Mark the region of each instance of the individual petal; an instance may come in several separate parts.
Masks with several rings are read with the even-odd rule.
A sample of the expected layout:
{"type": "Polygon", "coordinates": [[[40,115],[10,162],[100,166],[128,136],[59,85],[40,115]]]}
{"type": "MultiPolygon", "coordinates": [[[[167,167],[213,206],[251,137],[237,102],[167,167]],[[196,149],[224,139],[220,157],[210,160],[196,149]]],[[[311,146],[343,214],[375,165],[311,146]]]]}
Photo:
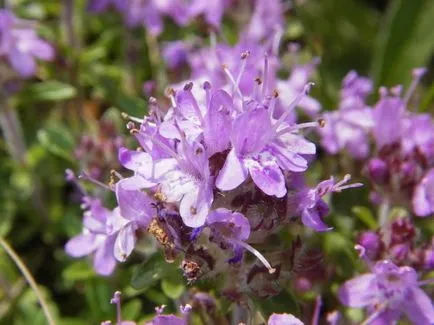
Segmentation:
{"type": "Polygon", "coordinates": [[[152,322],[152,325],[186,325],[186,324],[185,320],[179,317],[172,315],[159,315],[155,317],[152,322]]]}
{"type": "Polygon", "coordinates": [[[116,261],[113,252],[115,239],[114,236],[108,236],[105,240],[99,247],[95,252],[94,261],[93,265],[96,272],[101,275],[106,276],[110,275],[114,270],[116,265],[116,261]]]}
{"type": "Polygon", "coordinates": [[[71,256],[76,258],[86,256],[92,253],[98,246],[98,237],[94,234],[89,233],[87,234],[80,234],[72,238],[66,243],[65,248],[66,253],[71,256]]]}
{"type": "Polygon", "coordinates": [[[136,175],[131,177],[125,178],[121,181],[123,181],[122,186],[124,190],[131,190],[129,191],[135,190],[146,189],[151,188],[157,185],[158,183],[147,179],[139,175],[136,175]]]}
{"type": "Polygon", "coordinates": [[[227,93],[222,90],[214,92],[210,100],[208,112],[204,120],[204,127],[203,129],[205,141],[208,149],[208,153],[211,157],[215,153],[223,151],[228,148],[230,141],[231,126],[232,122],[230,114],[233,109],[233,105],[231,97],[227,93]]]}
{"type": "Polygon", "coordinates": [[[255,108],[250,111],[240,114],[233,123],[231,138],[232,144],[239,156],[250,154],[257,153],[262,150],[272,137],[274,133],[269,113],[266,109],[259,107],[260,108],[255,108]]]}
{"type": "Polygon", "coordinates": [[[200,227],[204,225],[211,206],[212,200],[212,194],[204,196],[198,188],[185,194],[181,201],[179,210],[183,221],[186,226],[194,228],[200,227]]]}
{"type": "Polygon", "coordinates": [[[117,260],[121,262],[125,262],[127,258],[131,253],[134,249],[137,238],[135,233],[138,228],[138,224],[134,222],[130,222],[124,226],[119,232],[116,238],[114,249],[114,255],[117,260]]]}
{"type": "Polygon", "coordinates": [[[123,187],[124,180],[120,180],[116,185],[116,195],[122,217],[129,220],[134,220],[138,222],[145,227],[149,224],[152,214],[152,207],[151,205],[152,201],[147,194],[139,190],[128,190],[123,187]]]}
{"type": "Polygon", "coordinates": [[[434,168],[427,173],[427,174],[420,182],[416,187],[413,196],[412,201],[413,209],[416,215],[420,217],[426,217],[434,212],[434,168]]]}
{"type": "Polygon", "coordinates": [[[434,324],[434,307],[431,300],[427,294],[421,289],[417,287],[415,287],[410,290],[410,294],[404,302],[403,307],[404,311],[409,319],[416,325],[434,324]]]}
{"type": "Polygon", "coordinates": [[[249,171],[252,178],[255,184],[266,194],[271,196],[275,196],[279,198],[283,197],[287,192],[285,184],[285,179],[283,174],[278,165],[274,163],[267,162],[267,164],[261,163],[249,167],[249,171]]]}
{"type": "Polygon", "coordinates": [[[211,225],[214,223],[223,223],[232,224],[231,228],[232,227],[237,227],[238,229],[237,234],[236,232],[237,239],[241,240],[245,240],[249,238],[250,232],[250,224],[247,218],[242,214],[238,212],[233,212],[225,208],[219,208],[210,212],[207,218],[207,225],[211,225]]]}
{"type": "Polygon", "coordinates": [[[220,171],[217,177],[216,182],[216,187],[224,191],[228,191],[233,189],[237,187],[247,178],[248,172],[243,163],[237,156],[233,148],[229,153],[226,159],[225,163],[223,167],[220,171]]]}
{"type": "Polygon", "coordinates": [[[345,282],[339,289],[338,296],[342,304],[351,307],[364,307],[375,303],[376,289],[374,284],[375,274],[364,274],[345,282]]]}
{"type": "Polygon", "coordinates": [[[32,38],[34,39],[26,40],[26,46],[28,46],[28,52],[37,58],[45,61],[49,61],[53,60],[55,55],[53,47],[48,43],[42,40],[37,38],[32,38]]]}
{"type": "Polygon", "coordinates": [[[390,144],[396,141],[400,138],[402,131],[401,123],[405,108],[402,98],[384,96],[373,109],[374,126],[373,131],[378,148],[380,148],[386,144],[390,144]]]}
{"type": "Polygon", "coordinates": [[[386,308],[385,310],[378,312],[378,315],[369,322],[369,325],[385,325],[396,324],[396,323],[400,318],[402,313],[400,309],[396,309],[386,308]]]}
{"type": "Polygon", "coordinates": [[[302,223],[306,226],[311,228],[317,231],[328,231],[333,229],[323,222],[321,215],[316,207],[313,208],[309,209],[304,209],[301,214],[302,219],[302,223]]]}
{"type": "Polygon", "coordinates": [[[290,314],[276,314],[274,313],[269,317],[268,321],[268,325],[304,325],[302,324],[304,323],[294,316],[290,314]]]}
{"type": "Polygon", "coordinates": [[[152,158],[148,153],[130,150],[124,147],[120,147],[118,153],[118,159],[121,165],[126,168],[140,174],[146,178],[151,178],[151,174],[153,165],[152,158]]]}
{"type": "Polygon", "coordinates": [[[35,74],[36,70],[36,64],[34,59],[30,54],[22,52],[16,49],[12,49],[12,50],[8,56],[8,59],[13,68],[22,76],[28,78],[26,77],[30,77],[35,74]]]}

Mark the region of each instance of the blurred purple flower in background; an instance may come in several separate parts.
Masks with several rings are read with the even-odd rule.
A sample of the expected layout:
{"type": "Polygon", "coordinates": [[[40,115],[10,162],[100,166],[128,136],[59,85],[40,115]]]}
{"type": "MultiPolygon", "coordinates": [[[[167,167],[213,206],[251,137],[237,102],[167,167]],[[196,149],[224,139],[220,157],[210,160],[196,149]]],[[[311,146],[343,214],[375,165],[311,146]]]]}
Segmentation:
{"type": "Polygon", "coordinates": [[[355,308],[359,307],[367,307],[371,314],[365,323],[383,325],[392,324],[400,319],[403,313],[416,325],[434,324],[434,308],[429,297],[423,290],[419,288],[420,285],[417,280],[417,273],[413,268],[405,266],[400,268],[388,260],[377,262],[373,268],[372,273],[364,274],[346,282],[339,290],[339,298],[344,305],[355,308]]]}
{"type": "Polygon", "coordinates": [[[33,76],[36,72],[37,68],[36,63],[36,59],[47,61],[53,60],[55,55],[53,47],[45,41],[39,38],[35,30],[35,23],[17,18],[12,12],[4,9],[0,9],[0,59],[6,59],[10,66],[19,73],[22,77],[27,78],[33,76]]]}

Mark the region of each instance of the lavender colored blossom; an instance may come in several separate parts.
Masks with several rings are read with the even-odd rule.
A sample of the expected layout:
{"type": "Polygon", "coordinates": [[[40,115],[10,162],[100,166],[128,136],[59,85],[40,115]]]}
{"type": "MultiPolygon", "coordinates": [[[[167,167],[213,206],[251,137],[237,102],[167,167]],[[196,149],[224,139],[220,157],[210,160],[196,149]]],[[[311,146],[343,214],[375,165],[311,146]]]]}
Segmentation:
{"type": "Polygon", "coordinates": [[[116,185],[116,195],[120,213],[126,221],[119,228],[119,232],[117,235],[114,248],[114,255],[118,261],[124,262],[134,249],[137,238],[136,234],[139,229],[146,230],[151,221],[153,214],[153,202],[144,192],[137,190],[130,190],[126,184],[128,183],[128,179],[119,181],[116,185]]]}
{"type": "Polygon", "coordinates": [[[339,290],[339,298],[344,305],[356,308],[365,307],[371,311],[370,320],[369,324],[391,324],[399,320],[404,313],[414,324],[430,324],[434,323],[434,307],[430,299],[423,290],[419,288],[420,285],[417,280],[417,273],[413,268],[405,266],[400,268],[388,260],[377,262],[373,268],[372,273],[364,274],[346,282],[339,290]]]}
{"type": "Polygon", "coordinates": [[[332,229],[324,223],[323,219],[328,213],[329,209],[327,203],[322,198],[327,194],[334,192],[340,192],[345,189],[363,186],[361,183],[356,183],[345,185],[351,178],[350,175],[346,175],[342,181],[336,182],[333,177],[318,184],[316,187],[311,189],[307,188],[303,188],[295,195],[289,198],[289,206],[295,206],[296,213],[301,215],[301,219],[303,224],[317,231],[327,231],[332,229]]]}
{"type": "Polygon", "coordinates": [[[93,263],[95,271],[99,274],[106,276],[110,275],[114,271],[116,264],[116,260],[113,252],[118,231],[120,227],[125,221],[119,214],[119,208],[111,211],[103,207],[100,201],[96,199],[85,198],[84,203],[86,210],[84,214],[83,227],[83,232],[69,240],[65,246],[66,253],[77,258],[93,254],[93,263]]]}
{"type": "MultiPolygon", "coordinates": [[[[219,189],[227,191],[237,187],[250,175],[255,183],[264,193],[278,197],[283,197],[286,193],[285,181],[282,170],[301,172],[307,170],[307,161],[302,155],[315,154],[315,145],[304,139],[296,134],[298,127],[286,125],[284,121],[286,114],[282,115],[278,120],[274,122],[268,107],[253,102],[251,110],[241,113],[233,123],[231,138],[232,148],[223,167],[216,180],[216,185],[219,189]]],[[[294,107],[310,89],[309,84],[294,102],[294,107]]]]}
{"type": "Polygon", "coordinates": [[[18,18],[11,12],[2,8],[0,11],[0,58],[7,60],[11,67],[19,73],[22,77],[27,78],[32,76],[37,72],[36,59],[47,61],[53,60],[54,56],[54,50],[50,44],[39,38],[34,28],[34,24],[30,21],[22,20],[18,18]]]}
{"type": "Polygon", "coordinates": [[[434,169],[431,169],[424,177],[416,187],[415,190],[412,201],[413,209],[417,216],[424,217],[428,216],[434,213],[434,169]]]}
{"type": "Polygon", "coordinates": [[[331,154],[336,154],[345,148],[354,158],[359,159],[366,158],[369,153],[369,134],[374,124],[371,108],[366,105],[365,101],[372,88],[372,83],[366,78],[358,76],[356,72],[350,71],[344,79],[341,92],[341,97],[339,106],[339,110],[322,114],[325,121],[325,126],[318,130],[322,138],[321,141],[322,146],[331,154]]]}
{"type": "Polygon", "coordinates": [[[282,29],[283,23],[283,18],[282,14],[284,11],[284,7],[281,0],[273,0],[269,1],[263,0],[255,0],[254,13],[253,11],[252,17],[246,29],[245,34],[248,39],[257,41],[261,40],[280,29],[282,29]]]}
{"type": "Polygon", "coordinates": [[[164,45],[162,51],[162,55],[165,62],[169,69],[173,69],[181,67],[185,63],[187,59],[187,55],[188,51],[187,45],[182,41],[175,41],[173,42],[169,42],[164,45]]]}

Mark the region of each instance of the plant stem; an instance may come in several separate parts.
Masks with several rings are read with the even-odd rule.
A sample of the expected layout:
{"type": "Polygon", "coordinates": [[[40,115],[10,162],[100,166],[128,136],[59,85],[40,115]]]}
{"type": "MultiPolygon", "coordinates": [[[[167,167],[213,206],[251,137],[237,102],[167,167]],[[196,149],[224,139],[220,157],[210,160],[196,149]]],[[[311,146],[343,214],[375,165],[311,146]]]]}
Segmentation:
{"type": "Polygon", "coordinates": [[[15,110],[8,105],[7,100],[0,100],[0,125],[3,132],[7,148],[10,154],[16,162],[18,162],[22,167],[26,165],[26,160],[25,153],[26,155],[25,145],[21,128],[17,115],[15,110]]]}
{"type": "Polygon", "coordinates": [[[29,284],[32,289],[35,293],[41,306],[46,317],[49,325],[54,325],[56,324],[48,308],[48,305],[44,299],[38,287],[36,282],[28,269],[24,263],[18,255],[3,237],[0,236],[0,244],[6,252],[14,262],[19,269],[22,274],[29,284]]]}

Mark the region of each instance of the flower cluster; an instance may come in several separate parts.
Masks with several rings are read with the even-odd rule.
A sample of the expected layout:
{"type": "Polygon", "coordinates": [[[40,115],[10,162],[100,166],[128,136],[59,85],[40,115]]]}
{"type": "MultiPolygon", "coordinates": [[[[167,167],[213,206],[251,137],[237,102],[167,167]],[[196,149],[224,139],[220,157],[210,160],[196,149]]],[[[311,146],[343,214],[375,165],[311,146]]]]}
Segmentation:
{"type": "Polygon", "coordinates": [[[0,9],[0,60],[5,61],[21,76],[25,78],[33,76],[36,72],[36,59],[47,61],[53,60],[54,56],[54,50],[50,44],[39,38],[35,30],[35,23],[17,18],[11,11],[4,9],[0,9]]]}
{"type": "Polygon", "coordinates": [[[376,261],[386,259],[391,261],[398,265],[404,265],[411,266],[417,270],[431,270],[434,268],[433,257],[433,246],[429,243],[419,243],[418,238],[417,229],[411,219],[407,218],[398,218],[392,222],[385,225],[377,231],[366,231],[361,233],[358,240],[358,244],[364,247],[368,259],[376,261]]]}
{"type": "Polygon", "coordinates": [[[371,314],[364,324],[392,324],[399,320],[404,313],[412,323],[418,325],[430,324],[434,323],[434,307],[428,295],[419,287],[426,283],[423,281],[418,281],[418,276],[416,272],[413,268],[407,266],[399,267],[387,260],[380,261],[373,265],[371,273],[364,274],[348,281],[339,289],[339,298],[343,304],[352,307],[367,307],[371,314]]]}
{"type": "Polygon", "coordinates": [[[410,99],[421,77],[425,74],[425,69],[414,69],[413,74],[413,81],[406,94],[402,96],[402,86],[397,86],[390,89],[380,88],[380,100],[372,107],[368,106],[365,101],[372,90],[372,83],[369,79],[359,76],[354,72],[350,72],[344,80],[341,92],[341,101],[339,110],[324,114],[325,127],[319,131],[322,138],[322,145],[330,153],[334,154],[344,149],[354,158],[363,160],[366,164],[365,170],[373,185],[371,197],[375,204],[382,203],[391,206],[411,207],[415,215],[422,217],[429,216],[434,210],[433,188],[434,184],[434,123],[431,115],[426,113],[418,113],[413,109],[407,108],[410,104],[410,99]],[[371,139],[375,146],[375,150],[370,149],[371,139]]]}
{"type": "MultiPolygon", "coordinates": [[[[67,243],[67,251],[75,257],[95,252],[95,264],[99,273],[108,274],[112,271],[114,258],[123,263],[132,252],[138,240],[147,233],[153,236],[164,248],[167,260],[172,260],[183,251],[184,256],[181,265],[188,282],[222,273],[231,264],[234,278],[238,278],[239,287],[234,292],[254,292],[260,295],[280,292],[273,282],[277,279],[286,279],[295,270],[293,261],[283,256],[296,254],[300,268],[316,261],[297,254],[301,245],[294,245],[292,252],[280,249],[274,251],[271,263],[249,243],[264,243],[267,237],[299,217],[302,223],[316,231],[326,231],[332,229],[323,222],[329,208],[323,196],[360,184],[346,185],[350,178],[348,174],[342,181],[335,181],[333,177],[312,188],[305,184],[303,175],[316,151],[315,145],[304,137],[303,132],[306,128],[317,128],[323,126],[323,120],[298,124],[288,119],[289,114],[305,99],[312,85],[308,82],[290,104],[280,113],[275,111],[277,95],[268,89],[268,56],[264,56],[263,83],[255,83],[250,96],[243,95],[237,81],[242,79],[243,68],[233,80],[231,93],[221,89],[214,89],[209,82],[204,82],[201,89],[196,89],[192,82],[179,89],[167,91],[172,104],[166,112],[153,97],[149,103],[149,115],[141,119],[130,117],[127,127],[141,145],[133,151],[121,146],[119,150],[119,163],[133,174],[129,177],[113,174],[118,179],[110,188],[115,192],[118,206],[113,211],[93,209],[88,203],[85,219],[99,220],[97,228],[90,222],[84,222],[84,232],[67,243]],[[244,250],[252,252],[263,265],[259,266],[244,259],[244,250]],[[106,255],[108,267],[101,267],[100,250],[112,254],[106,255]],[[92,241],[93,245],[80,245],[83,239],[92,241]],[[204,96],[194,96],[199,90],[204,96]]],[[[250,55],[241,53],[241,65],[245,65],[250,55]]],[[[227,295],[234,295],[233,287],[227,295]]]]}

